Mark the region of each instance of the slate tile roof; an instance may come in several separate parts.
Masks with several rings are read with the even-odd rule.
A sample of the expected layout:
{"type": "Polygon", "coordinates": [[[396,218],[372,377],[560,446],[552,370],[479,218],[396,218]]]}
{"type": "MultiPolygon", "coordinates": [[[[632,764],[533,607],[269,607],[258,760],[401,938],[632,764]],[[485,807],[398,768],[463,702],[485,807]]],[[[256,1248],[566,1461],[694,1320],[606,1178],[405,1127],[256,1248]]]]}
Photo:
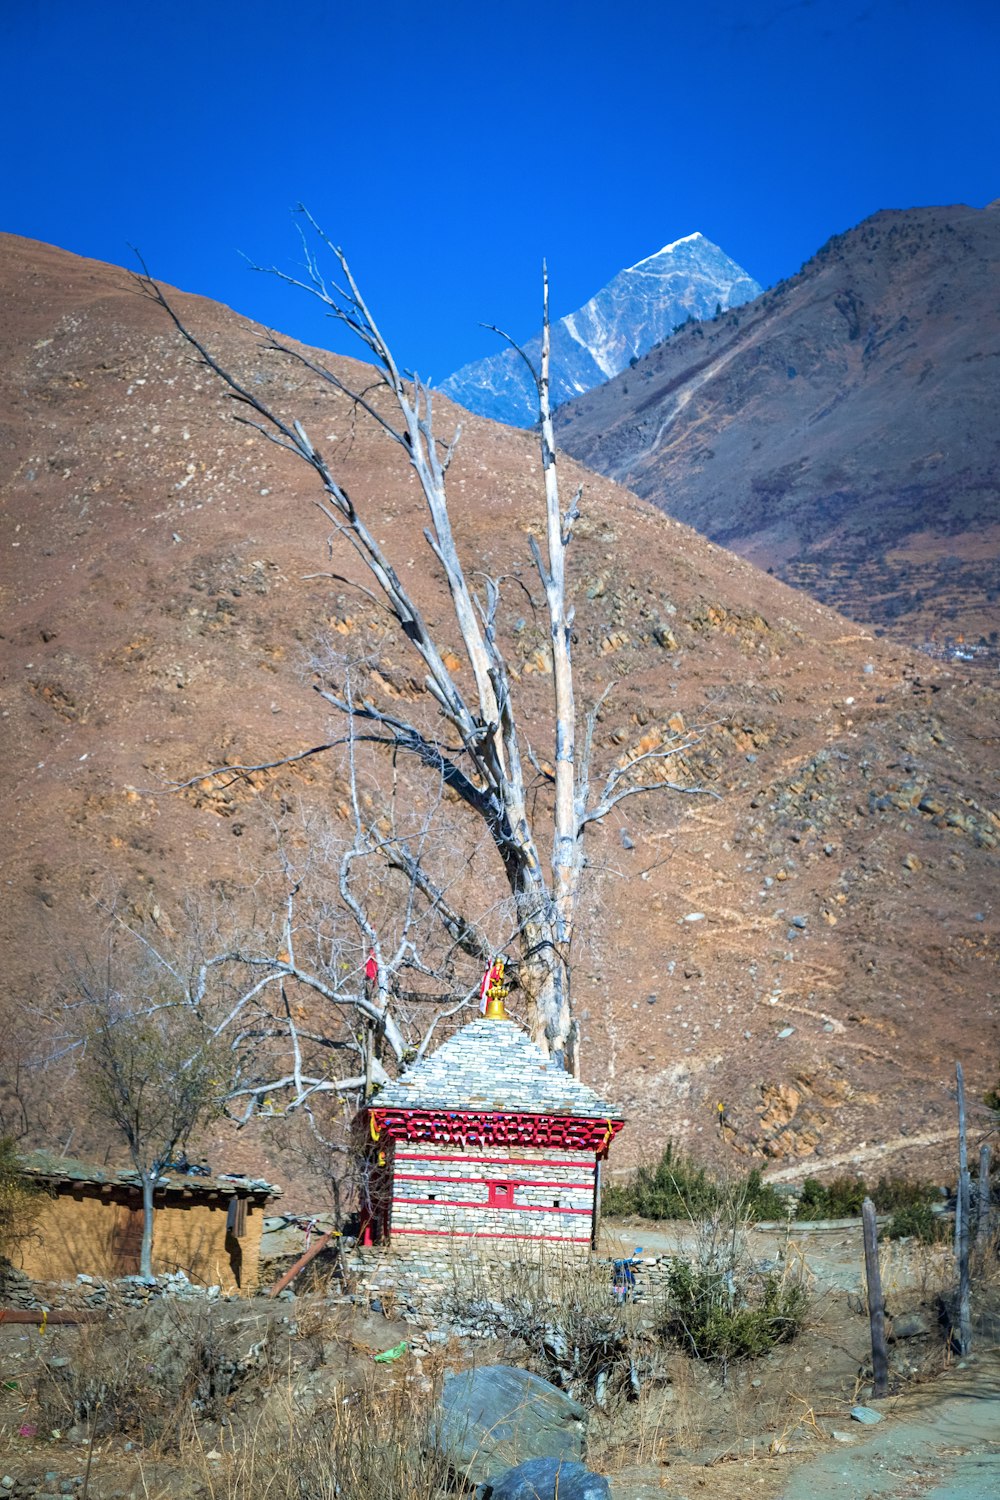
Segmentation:
{"type": "MultiPolygon", "coordinates": [[[[18,1166],[25,1176],[40,1181],[106,1185],[137,1186],[138,1174],[132,1169],[103,1166],[43,1150],[36,1150],[20,1156],[18,1166]]],[[[281,1197],[281,1188],[262,1179],[248,1177],[243,1174],[190,1174],[171,1168],[158,1178],[158,1190],[200,1196],[223,1193],[260,1199],[281,1197]]]]}
{"type": "Polygon", "coordinates": [[[381,1090],[371,1102],[377,1108],[469,1110],[479,1112],[501,1110],[510,1112],[606,1119],[622,1117],[620,1109],[602,1099],[594,1090],[578,1081],[547,1057],[517,1024],[507,1019],[481,1018],[466,1025],[434,1052],[381,1090]]]}

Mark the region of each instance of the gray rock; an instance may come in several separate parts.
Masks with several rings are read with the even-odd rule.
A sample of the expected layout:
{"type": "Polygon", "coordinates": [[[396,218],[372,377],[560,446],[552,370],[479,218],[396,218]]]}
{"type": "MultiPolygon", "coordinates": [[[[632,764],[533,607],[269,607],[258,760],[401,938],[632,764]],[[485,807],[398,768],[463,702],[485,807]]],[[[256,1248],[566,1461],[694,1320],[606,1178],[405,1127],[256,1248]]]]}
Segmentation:
{"type": "Polygon", "coordinates": [[[481,1486],[478,1492],[479,1500],[610,1500],[611,1491],[606,1478],[589,1470],[581,1463],[551,1458],[535,1458],[518,1465],[481,1486]]]}
{"type": "Polygon", "coordinates": [[[890,1340],[902,1340],[925,1336],[930,1332],[928,1324],[919,1313],[908,1313],[892,1319],[889,1336],[890,1340]]]}
{"type": "Polygon", "coordinates": [[[546,1458],[564,1461],[583,1459],[586,1413],[584,1408],[538,1376],[508,1365],[491,1365],[446,1375],[435,1418],[435,1443],[447,1456],[456,1473],[471,1484],[480,1485],[529,1459],[546,1458]]]}
{"type": "Polygon", "coordinates": [[[872,1425],[876,1424],[882,1420],[882,1414],[867,1406],[859,1405],[852,1408],[850,1412],[850,1417],[854,1420],[865,1425],[872,1425]]]}

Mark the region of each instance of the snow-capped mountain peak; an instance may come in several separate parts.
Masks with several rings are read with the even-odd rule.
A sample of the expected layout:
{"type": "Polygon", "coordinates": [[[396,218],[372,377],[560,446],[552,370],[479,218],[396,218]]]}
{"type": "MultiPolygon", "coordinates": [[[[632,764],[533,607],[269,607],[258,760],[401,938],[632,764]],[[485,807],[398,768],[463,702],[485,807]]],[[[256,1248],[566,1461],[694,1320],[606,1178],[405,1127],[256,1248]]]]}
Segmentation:
{"type": "MultiPolygon", "coordinates": [[[[672,242],[619,273],[582,307],[552,324],[551,392],[554,407],[613,377],[690,318],[703,319],[752,299],[762,289],[747,273],[699,231],[672,242]]],[[[458,370],[441,384],[442,391],[473,412],[516,426],[531,426],[537,419],[537,400],[529,373],[515,351],[508,349],[458,370]]],[[[539,334],[523,347],[530,361],[537,365],[541,343],[539,334]]]]}

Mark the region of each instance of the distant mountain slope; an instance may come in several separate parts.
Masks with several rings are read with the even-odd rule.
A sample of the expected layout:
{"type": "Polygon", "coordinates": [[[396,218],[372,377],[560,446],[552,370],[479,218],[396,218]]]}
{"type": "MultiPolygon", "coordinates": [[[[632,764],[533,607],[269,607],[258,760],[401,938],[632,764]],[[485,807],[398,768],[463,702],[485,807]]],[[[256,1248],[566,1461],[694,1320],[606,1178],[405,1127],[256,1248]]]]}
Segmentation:
{"type": "Polygon", "coordinates": [[[800,273],[737,312],[682,331],[618,379],[563,408],[558,415],[561,444],[571,453],[744,556],[858,619],[873,621],[903,639],[943,642],[948,635],[974,641],[1000,625],[1000,250],[1000,206],[979,210],[962,206],[879,213],[825,245],[800,273]]]}
{"type": "MultiPolygon", "coordinates": [[[[634,798],[594,829],[573,976],[586,1083],[622,1104],[630,1121],[614,1163],[654,1159],[668,1139],[728,1163],[798,1160],[804,1175],[859,1143],[914,1138],[884,1169],[913,1164],[922,1134],[952,1128],[954,1059],[963,1059],[970,1100],[996,1084],[1000,1018],[995,1004],[1000,820],[996,799],[1000,700],[995,684],[881,642],[565,457],[565,494],[586,483],[570,556],[576,684],[581,713],[593,704],[592,781],[694,729],[695,749],[670,762],[672,779],[719,795],[634,798]]],[[[29,1053],[78,956],[103,952],[95,898],[151,924],[182,953],[195,901],[207,923],[243,924],[260,952],[285,938],[268,927],[268,874],[286,869],[278,847],[310,866],[329,820],[351,818],[342,760],[322,755],[248,776],[200,776],[204,768],[267,763],[343,734],[310,682],[329,652],[367,666],[410,716],[433,710],[402,636],[365,592],[360,567],[331,537],[304,468],[233,420],[233,407],[124,270],[0,234],[0,672],[3,728],[0,1085],[18,1056],[18,1031],[29,1053]]],[[[545,522],[535,437],[470,417],[450,471],[456,544],[476,574],[504,580],[495,624],[537,767],[534,795],[544,841],[551,754],[551,654],[529,547],[545,522]]],[[[256,326],[213,302],[172,293],[190,326],[243,380],[316,435],[448,646],[457,651],[437,569],[422,534],[427,519],[403,457],[371,416],[262,347],[256,326]]],[[[419,787],[447,819],[426,847],[452,892],[475,880],[479,913],[500,909],[504,885],[493,863],[453,864],[463,844],[448,803],[400,758],[363,790],[391,809],[400,786],[419,787]]],[[[275,1121],[218,1136],[211,1164],[281,1181],[293,1212],[315,1208],[275,1121]]],[[[43,1075],[51,1122],[30,1144],[83,1143],[84,1121],[55,1073],[43,1075]]],[[[370,369],[327,355],[345,383],[366,385],[370,369]]],[[[455,654],[463,687],[472,669],[455,654]]]]}
{"type": "MultiPolygon", "coordinates": [[[[555,406],[612,378],[689,318],[709,318],[720,304],[723,310],[741,305],[759,294],[761,286],[704,235],[695,233],[663,247],[659,252],[622,271],[582,308],[558,321],[552,328],[552,399],[555,406]]],[[[441,383],[441,390],[472,412],[515,426],[532,426],[538,418],[537,399],[529,372],[515,351],[507,348],[488,358],[467,365],[441,383]]],[[[541,347],[540,334],[524,345],[526,353],[537,369],[541,347]]]]}

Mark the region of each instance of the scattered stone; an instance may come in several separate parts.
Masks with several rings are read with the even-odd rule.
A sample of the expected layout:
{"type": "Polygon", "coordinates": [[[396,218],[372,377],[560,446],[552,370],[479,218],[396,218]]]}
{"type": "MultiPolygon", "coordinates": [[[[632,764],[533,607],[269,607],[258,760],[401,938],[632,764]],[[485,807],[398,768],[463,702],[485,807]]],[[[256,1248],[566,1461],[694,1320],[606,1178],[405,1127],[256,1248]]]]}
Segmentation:
{"type": "Polygon", "coordinates": [[[807,916],[803,915],[797,915],[790,918],[790,926],[801,931],[807,928],[808,922],[807,916]]]}
{"type": "Polygon", "coordinates": [[[515,1467],[479,1488],[477,1493],[480,1500],[610,1500],[611,1491],[606,1478],[590,1470],[581,1463],[548,1457],[531,1459],[515,1467]]]}
{"type": "Polygon", "coordinates": [[[867,1406],[861,1405],[857,1405],[850,1410],[850,1417],[854,1420],[865,1425],[872,1425],[876,1424],[882,1420],[882,1414],[867,1406]]]}
{"type": "Polygon", "coordinates": [[[925,1336],[931,1331],[924,1319],[919,1313],[910,1313],[892,1319],[889,1335],[890,1341],[910,1339],[925,1336]]]}
{"type": "Polygon", "coordinates": [[[840,1443],[852,1443],[856,1441],[856,1435],[848,1432],[844,1432],[835,1429],[830,1432],[831,1439],[840,1443]]]}
{"type": "Polygon", "coordinates": [[[922,869],[922,862],[914,853],[907,853],[902,860],[903,867],[911,871],[916,871],[922,869]]]}
{"type": "Polygon", "coordinates": [[[791,1026],[787,1026],[777,1033],[778,1039],[786,1039],[790,1037],[794,1034],[795,1028],[791,1026]]]}

